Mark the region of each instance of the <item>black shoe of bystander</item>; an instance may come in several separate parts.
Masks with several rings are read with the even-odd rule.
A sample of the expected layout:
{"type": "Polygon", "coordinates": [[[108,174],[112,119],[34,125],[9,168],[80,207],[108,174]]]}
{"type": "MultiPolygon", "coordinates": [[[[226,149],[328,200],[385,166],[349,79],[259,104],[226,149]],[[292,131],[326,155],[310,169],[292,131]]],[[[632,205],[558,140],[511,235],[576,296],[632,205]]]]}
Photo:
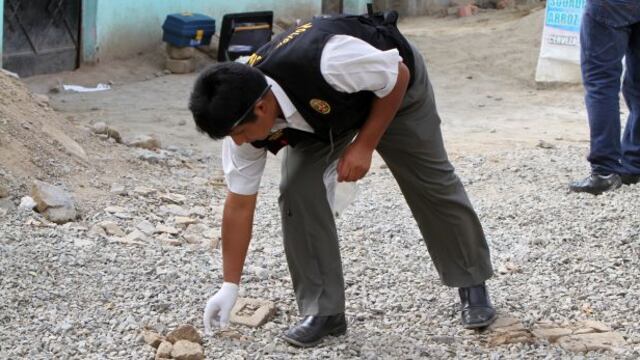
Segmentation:
{"type": "Polygon", "coordinates": [[[574,192],[584,192],[596,195],[602,194],[604,192],[617,189],[622,185],[621,175],[615,174],[603,175],[597,174],[591,174],[591,175],[581,180],[575,181],[570,184],[569,189],[574,192]]]}

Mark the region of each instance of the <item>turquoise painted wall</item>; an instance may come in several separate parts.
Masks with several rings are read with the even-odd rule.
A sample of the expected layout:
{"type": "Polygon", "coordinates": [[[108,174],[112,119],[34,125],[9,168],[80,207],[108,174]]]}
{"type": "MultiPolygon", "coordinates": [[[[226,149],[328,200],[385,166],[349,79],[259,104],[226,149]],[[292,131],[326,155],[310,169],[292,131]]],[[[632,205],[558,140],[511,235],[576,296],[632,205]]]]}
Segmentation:
{"type": "Polygon", "coordinates": [[[343,12],[346,14],[363,14],[367,12],[366,3],[373,3],[373,0],[343,0],[343,12]]]}
{"type": "MultiPolygon", "coordinates": [[[[187,11],[205,14],[212,17],[216,20],[216,30],[218,31],[221,24],[222,16],[226,13],[268,10],[274,10],[274,19],[282,18],[290,21],[299,18],[306,18],[321,13],[321,0],[315,0],[158,0],[84,0],[84,3],[95,3],[95,44],[83,42],[83,59],[89,62],[130,56],[157,46],[161,41],[162,33],[161,26],[167,14],[187,11]]],[[[91,20],[87,20],[87,27],[91,29],[91,20]]]]}
{"type": "Polygon", "coordinates": [[[81,29],[81,51],[80,62],[92,62],[96,59],[97,49],[97,6],[98,0],[82,0],[81,29]]]}
{"type": "Polygon", "coordinates": [[[2,59],[4,39],[3,35],[4,21],[4,14],[3,16],[4,8],[4,0],[0,0],[0,68],[2,68],[2,59]]]}

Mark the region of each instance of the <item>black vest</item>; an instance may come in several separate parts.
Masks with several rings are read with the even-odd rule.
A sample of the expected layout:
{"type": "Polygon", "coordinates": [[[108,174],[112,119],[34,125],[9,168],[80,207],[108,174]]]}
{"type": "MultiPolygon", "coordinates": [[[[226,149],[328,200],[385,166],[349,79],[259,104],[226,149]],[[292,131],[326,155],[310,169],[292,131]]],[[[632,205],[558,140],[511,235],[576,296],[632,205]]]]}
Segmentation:
{"type": "MultiPolygon", "coordinates": [[[[367,118],[374,95],[370,90],[350,94],[337,91],[323,79],[320,69],[320,61],[323,48],[332,35],[349,35],[360,39],[381,50],[397,48],[405,63],[413,76],[413,54],[410,46],[394,24],[388,24],[379,18],[363,16],[345,16],[332,18],[318,18],[280,34],[253,54],[249,60],[249,64],[256,67],[266,75],[274,79],[283,89],[301,115],[315,131],[314,137],[324,141],[329,141],[330,136],[338,136],[348,131],[361,127],[367,118]]],[[[266,147],[273,152],[268,140],[254,142],[254,146],[266,147]]],[[[295,145],[293,141],[284,140],[281,135],[278,140],[279,145],[295,145]]]]}

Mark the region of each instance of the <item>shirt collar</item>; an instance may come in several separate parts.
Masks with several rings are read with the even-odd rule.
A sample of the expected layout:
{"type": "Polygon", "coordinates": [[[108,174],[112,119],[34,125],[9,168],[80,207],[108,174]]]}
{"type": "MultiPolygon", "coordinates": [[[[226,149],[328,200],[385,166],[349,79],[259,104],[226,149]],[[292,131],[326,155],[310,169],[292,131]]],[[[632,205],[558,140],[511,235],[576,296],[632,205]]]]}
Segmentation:
{"type": "Polygon", "coordinates": [[[297,110],[293,104],[280,85],[274,80],[268,76],[265,76],[268,84],[271,85],[271,89],[282,111],[285,120],[289,118],[297,112],[297,110]]]}

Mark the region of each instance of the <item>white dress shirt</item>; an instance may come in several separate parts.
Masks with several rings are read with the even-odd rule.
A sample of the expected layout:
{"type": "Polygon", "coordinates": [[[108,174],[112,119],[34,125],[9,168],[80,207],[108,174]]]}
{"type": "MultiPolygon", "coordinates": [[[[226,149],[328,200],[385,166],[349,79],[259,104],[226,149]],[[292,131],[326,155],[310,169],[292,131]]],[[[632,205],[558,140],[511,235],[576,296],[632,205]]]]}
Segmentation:
{"type": "MultiPolygon", "coordinates": [[[[350,93],[361,91],[372,91],[377,97],[381,98],[389,94],[393,89],[396,83],[398,74],[398,63],[402,61],[397,49],[382,51],[359,39],[345,35],[334,35],[326,44],[322,52],[320,64],[321,73],[327,83],[339,92],[350,93]]],[[[248,143],[239,146],[234,143],[230,137],[226,137],[223,141],[222,148],[222,163],[227,185],[231,192],[243,195],[252,195],[258,192],[267,157],[267,150],[263,148],[257,148],[248,143]]],[[[266,79],[282,111],[284,118],[277,118],[272,131],[288,127],[309,132],[315,132],[297,110],[280,85],[267,75],[266,79]]]]}

